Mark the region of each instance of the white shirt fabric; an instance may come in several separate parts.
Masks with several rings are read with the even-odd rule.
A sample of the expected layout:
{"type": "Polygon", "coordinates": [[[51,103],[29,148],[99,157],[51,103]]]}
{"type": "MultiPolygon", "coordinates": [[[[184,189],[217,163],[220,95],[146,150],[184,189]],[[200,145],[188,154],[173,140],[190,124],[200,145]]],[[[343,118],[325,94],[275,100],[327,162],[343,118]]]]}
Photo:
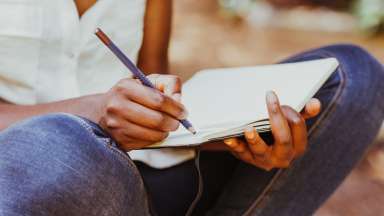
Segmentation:
{"type": "MultiPolygon", "coordinates": [[[[137,55],[142,42],[143,32],[143,21],[145,9],[145,0],[98,0],[95,5],[79,18],[76,6],[73,0],[0,0],[0,98],[16,104],[30,105],[55,101],[92,94],[105,92],[111,88],[118,80],[131,76],[130,72],[110,52],[97,38],[94,34],[95,28],[101,27],[133,61],[137,61],[137,55]]],[[[195,155],[193,150],[183,150],[167,149],[165,150],[138,150],[129,152],[132,159],[141,161],[155,168],[166,168],[190,159],[195,155]]]]}

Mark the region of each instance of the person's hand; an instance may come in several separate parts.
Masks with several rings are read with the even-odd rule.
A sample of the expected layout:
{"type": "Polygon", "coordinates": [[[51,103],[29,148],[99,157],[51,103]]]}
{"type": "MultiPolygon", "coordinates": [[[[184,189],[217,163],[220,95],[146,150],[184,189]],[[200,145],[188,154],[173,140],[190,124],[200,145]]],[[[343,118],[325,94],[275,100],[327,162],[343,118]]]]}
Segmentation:
{"type": "Polygon", "coordinates": [[[179,102],[181,90],[181,81],[177,76],[169,75],[161,75],[155,74],[148,77],[162,93],[155,89],[152,89],[141,84],[138,80],[132,79],[122,79],[111,89],[104,95],[103,107],[101,111],[99,123],[102,128],[111,135],[111,136],[119,145],[119,147],[127,151],[144,147],[162,140],[167,137],[169,132],[177,129],[179,125],[179,119],[186,119],[187,113],[183,105],[179,102]]]}
{"type": "Polygon", "coordinates": [[[311,99],[306,105],[301,114],[290,107],[286,106],[280,106],[278,98],[274,92],[268,92],[266,98],[271,128],[274,139],[274,144],[269,147],[259,135],[254,128],[251,127],[246,129],[244,133],[245,137],[245,141],[238,138],[230,138],[223,141],[229,148],[235,157],[245,162],[266,170],[270,170],[273,168],[287,168],[293,160],[301,155],[305,152],[307,145],[307,130],[305,120],[319,114],[322,105],[318,99],[311,99]]]}

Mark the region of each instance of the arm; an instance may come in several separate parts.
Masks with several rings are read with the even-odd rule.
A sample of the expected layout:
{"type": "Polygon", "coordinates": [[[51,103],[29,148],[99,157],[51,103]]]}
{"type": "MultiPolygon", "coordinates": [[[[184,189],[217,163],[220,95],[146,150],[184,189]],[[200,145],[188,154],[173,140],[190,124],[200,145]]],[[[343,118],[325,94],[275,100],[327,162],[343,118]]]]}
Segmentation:
{"type": "Polygon", "coordinates": [[[139,149],[143,147],[160,141],[166,138],[169,132],[176,130],[179,125],[179,120],[187,118],[185,109],[181,103],[174,99],[179,97],[181,88],[181,81],[177,77],[170,75],[160,75],[156,74],[148,77],[152,82],[157,84],[162,91],[169,93],[168,96],[148,87],[144,86],[133,79],[122,79],[106,93],[81,97],[57,102],[27,106],[8,104],[3,101],[0,104],[0,130],[5,128],[13,123],[26,118],[37,115],[55,112],[64,112],[74,114],[87,118],[97,123],[116,141],[123,150],[129,151],[133,149],[139,149]]]}
{"type": "Polygon", "coordinates": [[[169,68],[168,51],[171,29],[172,7],[172,0],[148,0],[145,14],[144,23],[144,31],[143,42],[139,54],[138,63],[138,67],[143,71],[147,73],[168,73],[169,68]]]}
{"type": "Polygon", "coordinates": [[[10,104],[4,101],[0,100],[0,130],[2,130],[14,123],[21,120],[32,116],[50,113],[57,112],[63,112],[70,113],[76,115],[82,116],[89,119],[97,122],[98,110],[100,110],[99,101],[102,100],[102,95],[101,94],[97,95],[93,95],[87,96],[56,102],[43,104],[33,105],[16,105],[10,104]]]}
{"type": "MultiPolygon", "coordinates": [[[[316,116],[320,111],[320,102],[315,99],[309,102],[304,110],[304,112],[300,114],[291,108],[284,106],[280,106],[276,95],[270,93],[267,99],[267,104],[269,112],[269,117],[271,121],[272,132],[275,141],[272,146],[267,146],[255,130],[251,128],[245,131],[244,135],[246,142],[236,138],[224,140],[225,145],[221,142],[217,142],[205,144],[202,148],[204,150],[223,151],[230,151],[238,158],[246,162],[261,168],[268,170],[275,167],[287,167],[293,159],[299,156],[305,151],[307,144],[307,132],[304,119],[316,116]]],[[[145,18],[144,39],[140,52],[138,64],[141,69],[149,73],[158,72],[168,72],[168,49],[171,25],[172,0],[148,0],[145,18]]]]}
{"type": "MultiPolygon", "coordinates": [[[[172,0],[148,0],[144,24],[144,38],[139,57],[138,64],[140,68],[148,73],[159,72],[168,72],[168,49],[171,29],[172,7],[172,0]]],[[[260,143],[264,146],[254,148],[260,148],[263,150],[269,148],[265,146],[256,131],[250,131],[244,134],[253,139],[247,139],[248,143],[244,143],[239,139],[231,139],[225,140],[226,145],[221,142],[213,142],[202,145],[202,150],[219,151],[230,151],[239,158],[254,165],[268,169],[273,166],[278,167],[285,166],[286,162],[291,161],[292,157],[288,160],[274,160],[279,163],[265,165],[253,160],[253,155],[259,154],[250,151],[252,143],[260,143]]],[[[295,135],[301,137],[306,135],[305,123],[301,115],[287,107],[278,108],[278,113],[271,113],[270,118],[277,120],[273,127],[273,134],[276,139],[282,136],[289,136],[284,138],[289,140],[291,148],[285,151],[291,152],[295,151],[297,146],[305,149],[306,145],[306,138],[298,143],[293,143],[291,136],[295,135]],[[295,121],[291,119],[299,119],[302,121],[295,121]]],[[[307,117],[315,116],[319,111],[318,101],[311,102],[307,105],[307,110],[315,109],[314,114],[307,117]]],[[[278,149],[281,143],[277,142],[273,145],[278,149]]],[[[267,103],[270,107],[274,103],[267,103]]]]}

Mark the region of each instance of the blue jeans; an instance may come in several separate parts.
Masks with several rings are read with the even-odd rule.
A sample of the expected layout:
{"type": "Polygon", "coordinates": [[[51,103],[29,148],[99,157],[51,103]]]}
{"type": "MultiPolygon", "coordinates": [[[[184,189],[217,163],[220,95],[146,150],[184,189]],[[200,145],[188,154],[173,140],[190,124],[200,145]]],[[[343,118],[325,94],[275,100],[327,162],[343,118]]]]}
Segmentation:
{"type": "MultiPolygon", "coordinates": [[[[132,162],[127,154],[117,148],[113,140],[106,135],[96,124],[82,118],[67,114],[52,114],[30,118],[13,125],[0,133],[0,215],[155,215],[183,215],[196,195],[198,186],[197,173],[192,160],[168,169],[156,170],[142,164],[132,162]]],[[[309,129],[309,149],[304,156],[296,160],[289,169],[277,169],[270,172],[266,172],[238,161],[226,153],[201,152],[200,165],[204,186],[204,190],[194,210],[194,214],[223,215],[310,215],[327,199],[359,160],[374,139],[383,119],[384,67],[365,51],[353,45],[335,45],[305,52],[288,59],[284,62],[294,62],[329,57],[336,57],[341,65],[316,95],[323,103],[323,111],[318,117],[307,122],[309,129]]]]}

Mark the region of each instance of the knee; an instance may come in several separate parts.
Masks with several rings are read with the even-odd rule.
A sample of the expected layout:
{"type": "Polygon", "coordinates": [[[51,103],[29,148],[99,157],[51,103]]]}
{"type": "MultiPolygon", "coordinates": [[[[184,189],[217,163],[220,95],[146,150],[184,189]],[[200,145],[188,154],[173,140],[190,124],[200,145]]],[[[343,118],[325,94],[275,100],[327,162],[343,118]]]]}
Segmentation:
{"type": "Polygon", "coordinates": [[[5,151],[10,151],[10,149],[27,149],[34,151],[37,149],[43,149],[50,152],[55,151],[60,151],[66,149],[71,149],[76,146],[80,146],[81,139],[93,139],[90,127],[83,123],[79,117],[73,115],[61,113],[54,113],[56,114],[51,114],[33,117],[16,123],[0,133],[0,142],[2,145],[1,149],[5,151]]]}
{"type": "Polygon", "coordinates": [[[337,58],[340,64],[340,69],[344,74],[347,79],[351,79],[355,81],[364,82],[367,84],[379,84],[384,78],[384,69],[382,64],[366,50],[358,45],[350,44],[337,44],[319,48],[318,51],[325,57],[333,57],[337,58]]]}
{"type": "Polygon", "coordinates": [[[35,137],[46,137],[50,135],[59,134],[64,135],[70,133],[74,130],[78,129],[83,126],[79,117],[70,114],[62,113],[53,113],[51,114],[37,116],[26,119],[16,123],[12,125],[1,133],[1,137],[7,137],[12,136],[23,137],[23,135],[35,137]]]}
{"type": "Polygon", "coordinates": [[[370,55],[367,50],[360,46],[355,44],[350,44],[346,43],[344,44],[335,44],[327,46],[320,48],[334,53],[336,54],[341,53],[345,54],[347,53],[352,55],[363,56],[370,56],[370,55]]]}
{"type": "Polygon", "coordinates": [[[8,129],[13,130],[20,130],[22,129],[33,128],[33,131],[37,133],[38,132],[43,130],[46,131],[55,131],[60,130],[69,126],[73,126],[74,125],[79,124],[79,117],[70,114],[64,113],[51,113],[53,114],[49,114],[32,117],[19,122],[13,125],[8,129]]]}
{"type": "Polygon", "coordinates": [[[351,44],[333,44],[335,45],[331,45],[319,48],[315,50],[314,49],[314,53],[317,53],[323,57],[333,57],[338,59],[339,63],[343,66],[353,65],[355,68],[368,63],[373,63],[377,64],[377,63],[374,57],[367,51],[363,48],[357,45],[351,44]]]}
{"type": "MultiPolygon", "coordinates": [[[[16,124],[2,132],[0,136],[0,187],[10,191],[21,190],[9,197],[0,196],[0,209],[7,203],[17,203],[17,208],[28,209],[26,210],[41,208],[36,211],[43,212],[51,209],[56,212],[66,210],[62,206],[72,206],[75,202],[93,201],[95,197],[103,197],[97,200],[101,202],[98,206],[102,206],[106,203],[111,203],[111,206],[116,206],[116,202],[122,202],[126,203],[140,197],[144,190],[143,184],[134,164],[117,149],[107,148],[104,139],[99,139],[90,131],[92,126],[88,125],[81,119],[75,116],[66,114],[50,114],[42,116],[34,117],[16,124]],[[17,194],[25,194],[22,198],[17,194]],[[24,184],[27,178],[29,184],[24,184]],[[112,196],[110,191],[115,192],[112,196]]],[[[88,204],[85,206],[75,205],[81,209],[66,209],[69,213],[85,211],[88,204]]],[[[86,213],[82,214],[78,215],[89,215],[86,213]]]]}

